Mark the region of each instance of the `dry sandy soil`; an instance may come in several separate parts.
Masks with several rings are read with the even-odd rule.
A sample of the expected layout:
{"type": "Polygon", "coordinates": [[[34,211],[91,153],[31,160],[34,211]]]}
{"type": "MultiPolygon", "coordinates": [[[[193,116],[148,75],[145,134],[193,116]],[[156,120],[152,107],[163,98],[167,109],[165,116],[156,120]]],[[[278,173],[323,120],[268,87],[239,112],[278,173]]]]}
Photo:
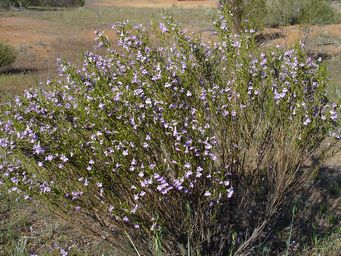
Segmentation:
{"type": "MultiPolygon", "coordinates": [[[[55,66],[55,59],[61,57],[69,59],[74,59],[83,50],[92,48],[94,44],[94,32],[98,21],[94,21],[92,26],[84,26],[80,28],[73,26],[64,26],[58,22],[47,19],[41,19],[38,14],[31,15],[21,14],[8,15],[0,12],[0,42],[8,43],[16,48],[19,54],[16,62],[13,67],[17,70],[30,70],[53,69],[55,66]]],[[[165,0],[131,0],[127,1],[121,0],[88,0],[85,8],[99,8],[114,7],[123,8],[127,7],[146,8],[162,8],[177,7],[194,8],[198,7],[205,8],[217,6],[215,0],[187,1],[165,0]]]]}
{"type": "MultiPolygon", "coordinates": [[[[38,19],[22,15],[6,17],[2,17],[0,12],[0,41],[9,43],[15,46],[19,51],[18,63],[20,62],[22,67],[32,65],[32,61],[37,62],[41,61],[45,62],[48,58],[53,59],[62,55],[62,52],[68,52],[68,46],[71,51],[77,46],[82,49],[93,45],[94,31],[95,27],[90,27],[79,29],[77,31],[59,25],[52,21],[38,19]]],[[[300,40],[314,43],[310,45],[316,52],[325,52],[332,56],[341,54],[341,24],[333,24],[335,25],[313,26],[305,28],[301,26],[293,26],[275,29],[268,29],[264,31],[267,40],[265,44],[282,45],[287,47],[291,46],[300,40]]],[[[217,5],[215,0],[185,1],[167,0],[90,0],[87,3],[86,8],[117,7],[156,8],[182,7],[191,8],[199,7],[204,8],[213,8],[217,5]]],[[[67,54],[66,57],[74,57],[67,54]]]]}
{"type": "Polygon", "coordinates": [[[182,7],[189,8],[204,7],[208,7],[212,8],[216,7],[217,0],[182,0],[98,0],[100,1],[94,0],[90,0],[87,5],[89,7],[120,7],[153,8],[159,8],[182,7]]]}
{"type": "MultiPolygon", "coordinates": [[[[63,58],[75,61],[80,60],[81,52],[87,49],[92,49],[94,45],[94,29],[108,29],[109,27],[106,22],[99,23],[101,12],[99,11],[94,21],[87,19],[87,25],[82,25],[82,21],[79,22],[80,27],[73,24],[66,25],[65,21],[60,21],[66,16],[59,16],[52,18],[40,18],[45,15],[38,12],[5,14],[0,12],[0,41],[9,43],[17,48],[18,54],[17,61],[12,67],[15,73],[20,73],[20,71],[33,71],[42,74],[34,79],[43,81],[55,73],[56,65],[56,58],[63,58]]],[[[264,45],[280,45],[286,47],[292,46],[297,42],[301,40],[307,42],[307,45],[314,55],[319,53],[326,54],[331,57],[336,56],[341,57],[341,24],[332,24],[334,25],[312,26],[307,27],[299,26],[291,26],[273,29],[267,29],[263,32],[264,36],[264,45]]],[[[131,7],[140,8],[168,8],[172,7],[183,8],[199,8],[203,9],[216,7],[216,0],[189,0],[185,1],[169,0],[88,0],[84,10],[104,10],[109,7],[126,8],[132,11],[131,7]]],[[[7,90],[10,86],[10,91],[16,83],[10,81],[7,86],[2,84],[0,91],[7,90]]],[[[212,36],[212,32],[204,28],[203,37],[208,38],[212,36]]],[[[203,28],[190,26],[190,30],[200,30],[203,28]]],[[[25,87],[21,85],[17,85],[18,88],[25,87]]],[[[141,15],[141,11],[134,14],[141,15]]],[[[16,93],[21,91],[22,89],[17,89],[16,93]]],[[[32,84],[36,82],[32,80],[32,84]]]]}

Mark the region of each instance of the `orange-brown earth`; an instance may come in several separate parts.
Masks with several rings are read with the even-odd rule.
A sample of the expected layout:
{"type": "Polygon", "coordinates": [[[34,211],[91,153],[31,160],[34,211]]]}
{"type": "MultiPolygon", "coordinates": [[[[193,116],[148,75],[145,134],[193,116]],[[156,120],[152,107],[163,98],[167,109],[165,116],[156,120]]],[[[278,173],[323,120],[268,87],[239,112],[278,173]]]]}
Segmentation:
{"type": "Polygon", "coordinates": [[[208,7],[212,8],[216,7],[217,0],[159,0],[105,0],[90,0],[87,4],[88,7],[124,7],[147,8],[159,8],[182,7],[189,8],[204,7],[208,7]]]}
{"type": "Polygon", "coordinates": [[[13,16],[11,17],[6,17],[0,18],[0,31],[1,37],[0,41],[13,45],[18,50],[18,61],[25,65],[32,65],[32,59],[39,62],[39,59],[44,62],[56,57],[64,55],[61,51],[66,49],[71,46],[73,48],[78,45],[81,48],[92,44],[94,36],[94,31],[88,30],[73,31],[62,27],[56,26],[51,21],[36,19],[28,17],[17,17],[13,16]]]}
{"type": "MultiPolygon", "coordinates": [[[[61,26],[54,21],[38,19],[34,17],[23,15],[16,15],[8,17],[2,17],[0,12],[0,41],[9,43],[17,48],[19,53],[16,65],[20,68],[26,68],[33,65],[36,69],[45,68],[48,66],[54,66],[55,58],[62,56],[73,59],[77,55],[84,49],[93,47],[94,41],[95,20],[94,26],[81,28],[61,26]]],[[[316,52],[323,52],[333,56],[341,54],[341,24],[332,24],[334,25],[312,26],[308,27],[298,26],[291,26],[282,28],[268,29],[264,30],[265,40],[264,45],[281,45],[287,47],[294,45],[298,41],[302,40],[309,42],[309,46],[316,52]]],[[[215,0],[188,1],[168,0],[89,0],[84,8],[120,7],[153,8],[166,8],[175,6],[180,7],[193,8],[197,7],[206,8],[213,8],[217,5],[215,0]]],[[[203,33],[206,37],[207,32],[203,33]]]]}

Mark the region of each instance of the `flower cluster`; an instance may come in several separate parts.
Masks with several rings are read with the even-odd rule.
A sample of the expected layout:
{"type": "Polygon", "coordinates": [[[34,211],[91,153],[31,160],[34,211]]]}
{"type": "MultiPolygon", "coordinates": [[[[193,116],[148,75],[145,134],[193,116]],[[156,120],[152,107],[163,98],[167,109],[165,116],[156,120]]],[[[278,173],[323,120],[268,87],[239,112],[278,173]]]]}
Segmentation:
{"type": "Polygon", "coordinates": [[[280,134],[276,132],[296,128],[296,134],[285,135],[286,139],[290,137],[303,150],[313,148],[317,142],[308,139],[317,136],[323,140],[336,124],[339,106],[328,102],[325,91],[326,81],[324,69],[310,58],[306,58],[299,47],[288,51],[277,50],[261,52],[254,46],[252,34],[240,35],[229,35],[226,20],[219,23],[222,39],[214,42],[203,42],[198,37],[188,35],[168,17],[156,27],[156,37],[150,36],[142,26],[132,26],[128,22],[118,23],[112,27],[118,34],[117,47],[113,49],[107,37],[101,32],[97,32],[98,46],[107,48],[104,56],[91,52],[85,52],[83,65],[78,69],[64,62],[60,62],[60,74],[58,80],[47,83],[46,87],[30,90],[10,103],[3,104],[0,122],[0,143],[1,149],[0,181],[8,185],[10,191],[22,192],[26,199],[33,195],[41,195],[62,201],[77,211],[88,211],[91,204],[104,211],[102,218],[134,229],[154,230],[158,227],[170,225],[167,221],[172,219],[184,222],[186,214],[195,215],[200,209],[206,217],[221,218],[221,211],[240,196],[236,191],[236,177],[248,169],[274,168],[277,164],[274,157],[268,166],[262,164],[264,151],[274,149],[265,147],[266,140],[270,139],[267,133],[280,134]],[[193,213],[186,213],[187,207],[193,213]]]}

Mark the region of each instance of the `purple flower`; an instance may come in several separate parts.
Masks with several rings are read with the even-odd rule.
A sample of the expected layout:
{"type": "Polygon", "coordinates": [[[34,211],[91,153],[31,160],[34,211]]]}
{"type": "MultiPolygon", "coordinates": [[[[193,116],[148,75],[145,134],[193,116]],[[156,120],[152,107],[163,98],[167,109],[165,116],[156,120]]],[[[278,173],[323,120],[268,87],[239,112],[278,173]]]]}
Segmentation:
{"type": "Polygon", "coordinates": [[[190,169],[191,168],[191,164],[187,162],[187,164],[186,162],[184,166],[186,169],[190,169]]]}
{"type": "Polygon", "coordinates": [[[311,121],[309,117],[307,117],[303,123],[303,125],[307,126],[311,121]]]}
{"type": "Polygon", "coordinates": [[[61,159],[64,163],[68,161],[69,160],[63,153],[60,157],[60,161],[61,159]]]}
{"type": "Polygon", "coordinates": [[[162,33],[166,33],[168,30],[168,28],[162,23],[160,23],[159,26],[162,33]]]}
{"type": "Polygon", "coordinates": [[[39,141],[37,145],[36,143],[33,148],[33,154],[35,154],[39,155],[44,153],[45,151],[41,146],[39,141]]]}
{"type": "Polygon", "coordinates": [[[208,191],[207,190],[204,194],[205,197],[211,196],[211,193],[208,191]]]}
{"type": "Polygon", "coordinates": [[[46,158],[45,156],[45,160],[48,161],[52,161],[54,158],[55,157],[51,154],[49,154],[46,158]]]}

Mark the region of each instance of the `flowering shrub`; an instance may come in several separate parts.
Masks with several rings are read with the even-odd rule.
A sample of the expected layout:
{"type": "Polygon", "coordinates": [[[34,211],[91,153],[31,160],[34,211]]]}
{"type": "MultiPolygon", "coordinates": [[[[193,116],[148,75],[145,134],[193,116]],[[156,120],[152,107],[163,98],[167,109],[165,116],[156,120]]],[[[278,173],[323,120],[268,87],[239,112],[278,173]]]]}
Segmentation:
{"type": "Polygon", "coordinates": [[[300,168],[314,153],[323,161],[325,150],[316,150],[336,127],[338,106],[328,102],[325,89],[327,81],[325,68],[304,55],[300,47],[287,51],[276,49],[262,52],[256,47],[251,30],[235,35],[230,32],[228,17],[223,15],[216,25],[219,38],[213,42],[205,42],[194,35],[189,36],[167,16],[150,34],[141,26],[134,26],[126,22],[113,25],[118,37],[118,46],[113,48],[108,38],[101,32],[97,33],[98,45],[105,48],[103,55],[85,52],[83,67],[77,68],[65,62],[61,62],[59,79],[48,82],[46,87],[28,91],[22,96],[2,106],[0,126],[1,166],[1,182],[7,185],[9,192],[15,192],[27,199],[37,197],[73,223],[81,223],[89,230],[112,241],[129,255],[135,251],[144,255],[162,254],[217,255],[249,253],[254,244],[264,239],[274,225],[284,203],[313,173],[318,163],[313,162],[311,168],[300,168]],[[85,215],[99,225],[92,225],[82,222],[85,215]]]}

